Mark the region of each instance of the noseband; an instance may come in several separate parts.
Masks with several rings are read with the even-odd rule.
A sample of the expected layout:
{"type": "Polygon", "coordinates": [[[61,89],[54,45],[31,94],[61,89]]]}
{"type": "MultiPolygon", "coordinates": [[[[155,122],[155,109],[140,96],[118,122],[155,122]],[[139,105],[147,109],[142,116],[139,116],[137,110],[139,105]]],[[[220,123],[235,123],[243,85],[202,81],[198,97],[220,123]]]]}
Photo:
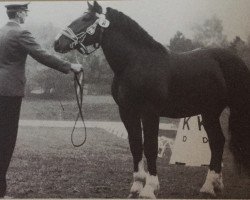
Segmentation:
{"type": "Polygon", "coordinates": [[[65,36],[73,41],[70,45],[70,49],[77,49],[81,54],[85,54],[88,55],[96,50],[100,47],[100,43],[102,39],[102,34],[104,30],[104,28],[106,28],[108,27],[110,23],[106,18],[105,14],[100,14],[96,13],[96,15],[98,18],[97,20],[84,31],[80,33],[76,34],[74,32],[71,28],[67,27],[63,30],[62,30],[60,35],[64,35],[65,36]],[[99,42],[93,44],[94,49],[93,50],[89,50],[88,47],[83,44],[85,39],[87,35],[91,35],[91,36],[95,34],[96,29],[99,24],[101,28],[101,33],[100,35],[99,42]]]}

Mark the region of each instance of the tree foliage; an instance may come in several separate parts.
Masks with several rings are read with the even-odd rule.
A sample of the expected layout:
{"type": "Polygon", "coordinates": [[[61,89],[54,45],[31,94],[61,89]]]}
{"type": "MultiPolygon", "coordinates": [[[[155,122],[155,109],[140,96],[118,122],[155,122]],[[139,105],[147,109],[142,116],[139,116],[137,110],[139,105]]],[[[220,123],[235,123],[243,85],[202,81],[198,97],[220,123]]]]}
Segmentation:
{"type": "Polygon", "coordinates": [[[205,20],[203,24],[201,25],[197,25],[193,28],[194,34],[194,41],[195,41],[202,44],[203,46],[208,47],[226,47],[227,45],[228,44],[226,35],[224,35],[223,31],[223,27],[222,20],[221,20],[216,16],[214,16],[209,19],[205,20]]]}
{"type": "Polygon", "coordinates": [[[241,57],[245,62],[248,66],[250,70],[250,46],[249,42],[246,42],[242,40],[239,36],[236,36],[232,42],[230,44],[229,49],[234,53],[241,57]]]}
{"type": "Polygon", "coordinates": [[[37,84],[38,86],[44,90],[44,94],[46,97],[52,95],[55,97],[60,98],[69,97],[74,95],[73,80],[73,76],[66,75],[52,69],[45,69],[36,74],[33,78],[33,79],[37,84]]]}
{"type": "Polygon", "coordinates": [[[168,46],[171,51],[178,52],[183,52],[192,50],[197,48],[201,46],[200,44],[192,42],[192,40],[185,37],[184,34],[179,31],[177,31],[177,32],[174,36],[174,37],[170,39],[170,45],[168,46]]]}

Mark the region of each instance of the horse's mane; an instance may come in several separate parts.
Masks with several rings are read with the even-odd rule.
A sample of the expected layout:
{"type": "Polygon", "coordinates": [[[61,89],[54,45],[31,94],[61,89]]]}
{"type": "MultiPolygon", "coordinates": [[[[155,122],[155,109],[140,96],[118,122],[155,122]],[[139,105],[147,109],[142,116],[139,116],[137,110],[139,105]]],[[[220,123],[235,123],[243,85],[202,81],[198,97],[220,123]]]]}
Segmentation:
{"type": "Polygon", "coordinates": [[[148,47],[152,50],[167,53],[167,49],[161,44],[153,39],[153,37],[148,34],[140,25],[129,17],[124,14],[123,13],[109,7],[106,14],[111,23],[111,26],[125,33],[126,36],[130,38],[134,43],[135,44],[139,44],[142,46],[148,47]]]}

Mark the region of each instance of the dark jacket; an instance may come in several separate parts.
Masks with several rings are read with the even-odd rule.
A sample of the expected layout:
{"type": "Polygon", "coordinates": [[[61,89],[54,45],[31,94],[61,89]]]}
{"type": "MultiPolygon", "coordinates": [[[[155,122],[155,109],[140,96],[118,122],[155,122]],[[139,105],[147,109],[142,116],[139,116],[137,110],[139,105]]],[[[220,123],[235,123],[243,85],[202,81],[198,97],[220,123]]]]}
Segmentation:
{"type": "Polygon", "coordinates": [[[54,56],[49,54],[41,48],[41,47],[27,30],[23,30],[20,25],[14,22],[8,22],[5,26],[0,29],[0,96],[24,96],[24,91],[26,79],[25,76],[25,66],[27,55],[29,55],[39,62],[51,68],[55,69],[64,73],[69,73],[70,69],[70,62],[63,61],[54,56]]]}

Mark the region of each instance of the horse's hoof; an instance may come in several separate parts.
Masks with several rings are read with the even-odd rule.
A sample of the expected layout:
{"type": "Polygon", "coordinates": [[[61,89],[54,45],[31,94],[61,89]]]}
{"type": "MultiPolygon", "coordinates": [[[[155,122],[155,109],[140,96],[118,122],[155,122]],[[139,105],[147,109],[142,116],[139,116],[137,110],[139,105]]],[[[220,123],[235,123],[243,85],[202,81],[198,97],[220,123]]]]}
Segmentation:
{"type": "Polygon", "coordinates": [[[130,193],[127,198],[130,199],[137,199],[139,196],[139,194],[137,193],[130,193]]]}
{"type": "Polygon", "coordinates": [[[200,193],[205,193],[210,195],[214,197],[216,197],[216,194],[214,190],[213,186],[202,185],[204,186],[200,189],[200,193]]]}
{"type": "Polygon", "coordinates": [[[139,181],[135,181],[135,183],[134,181],[130,190],[130,194],[139,194],[143,189],[143,183],[139,181]]]}
{"type": "Polygon", "coordinates": [[[144,188],[140,194],[139,193],[139,198],[146,199],[156,199],[156,195],[155,195],[153,190],[149,187],[144,187],[144,188]]]}
{"type": "Polygon", "coordinates": [[[222,193],[224,189],[224,185],[222,180],[218,180],[220,181],[216,181],[214,184],[214,188],[216,192],[218,192],[222,193]]]}
{"type": "Polygon", "coordinates": [[[4,196],[3,200],[4,199],[14,199],[14,197],[8,196],[4,196]]]}
{"type": "Polygon", "coordinates": [[[141,194],[140,192],[139,198],[144,199],[156,199],[156,195],[155,197],[154,193],[150,193],[144,194],[145,193],[141,194]]]}

